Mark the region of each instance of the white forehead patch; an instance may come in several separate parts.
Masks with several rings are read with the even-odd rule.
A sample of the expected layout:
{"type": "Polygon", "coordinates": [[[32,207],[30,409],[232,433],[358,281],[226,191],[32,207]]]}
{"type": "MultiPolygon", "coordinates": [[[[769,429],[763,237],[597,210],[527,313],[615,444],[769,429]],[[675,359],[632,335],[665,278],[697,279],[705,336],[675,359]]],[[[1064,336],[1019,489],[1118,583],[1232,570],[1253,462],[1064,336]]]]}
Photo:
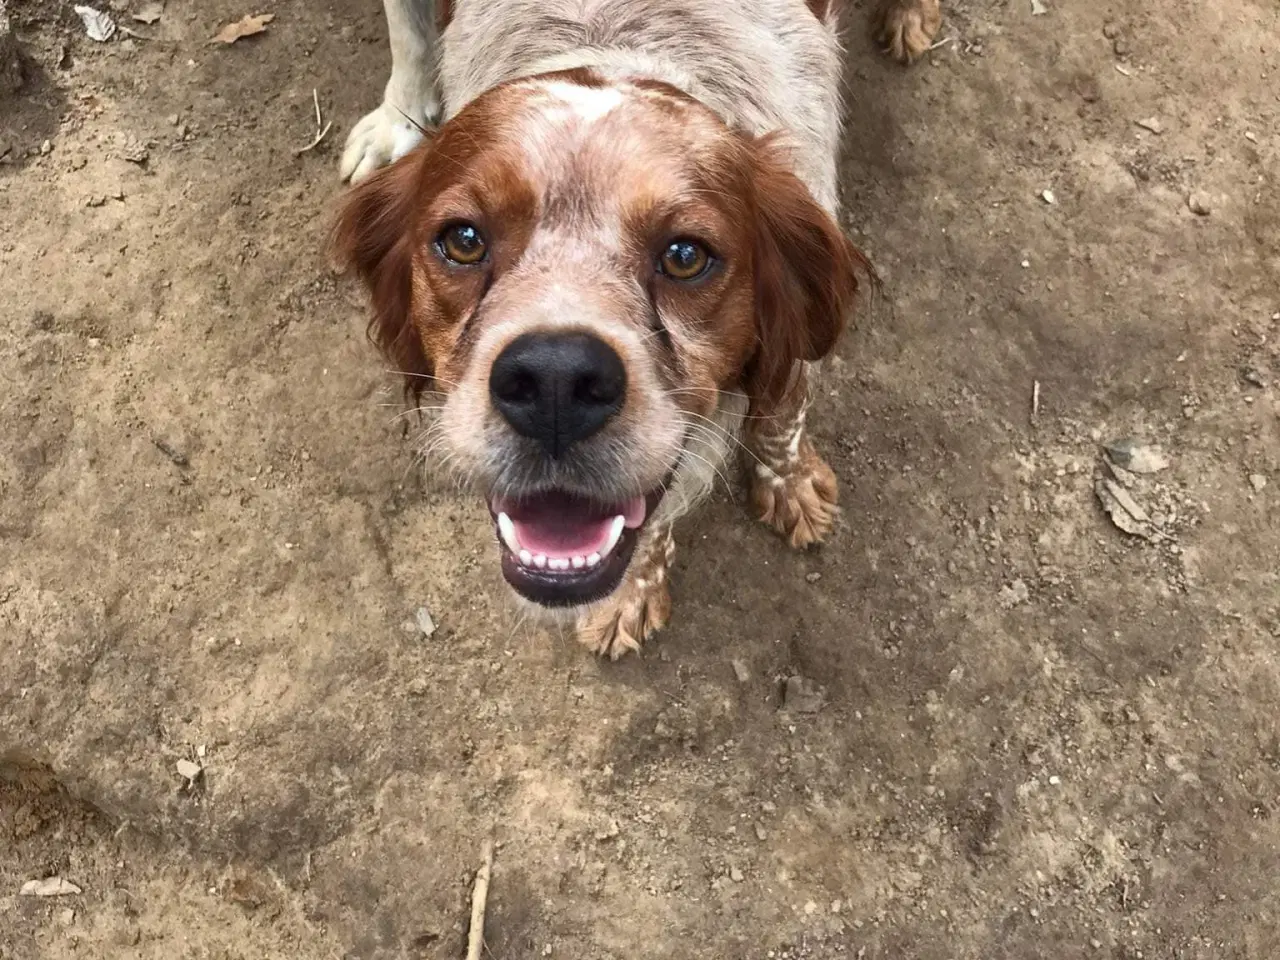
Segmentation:
{"type": "Polygon", "coordinates": [[[582,86],[558,80],[552,80],[539,85],[545,92],[565,104],[574,117],[588,123],[594,122],[604,117],[623,103],[623,94],[616,87],[592,87],[582,86]]]}

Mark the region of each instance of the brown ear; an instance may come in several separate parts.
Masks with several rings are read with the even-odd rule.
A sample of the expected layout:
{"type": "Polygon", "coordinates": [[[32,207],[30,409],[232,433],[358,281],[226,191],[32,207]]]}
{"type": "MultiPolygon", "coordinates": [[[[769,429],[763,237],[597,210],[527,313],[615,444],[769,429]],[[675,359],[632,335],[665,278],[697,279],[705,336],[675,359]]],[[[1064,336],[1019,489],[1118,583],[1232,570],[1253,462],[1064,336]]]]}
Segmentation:
{"type": "Polygon", "coordinates": [[[427,386],[433,372],[412,317],[414,229],[413,206],[418,190],[426,148],[424,144],[351,189],[344,201],[333,230],[332,246],[340,265],[353,270],[370,293],[372,314],[367,333],[398,372],[404,373],[406,393],[416,400],[427,386]]]}
{"type": "Polygon", "coordinates": [[[768,137],[754,144],[756,159],[753,185],[755,221],[755,302],[758,346],[747,372],[745,385],[752,403],[767,408],[779,407],[796,384],[799,361],[817,361],[832,351],[851,316],[857,292],[859,267],[870,271],[870,263],[856,250],[835,221],[792,170],[785,152],[768,137]]]}

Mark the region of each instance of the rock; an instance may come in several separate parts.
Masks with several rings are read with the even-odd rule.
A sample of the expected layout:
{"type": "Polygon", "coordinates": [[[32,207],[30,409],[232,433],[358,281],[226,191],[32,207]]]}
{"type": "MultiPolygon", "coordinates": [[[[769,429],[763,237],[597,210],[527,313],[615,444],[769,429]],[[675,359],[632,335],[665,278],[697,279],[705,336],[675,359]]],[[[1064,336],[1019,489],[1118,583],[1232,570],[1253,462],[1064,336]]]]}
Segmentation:
{"type": "Polygon", "coordinates": [[[738,867],[734,866],[730,870],[730,879],[736,883],[741,883],[744,879],[744,874],[738,867]]]}
{"type": "Polygon", "coordinates": [[[1025,582],[1020,578],[1001,588],[999,592],[999,604],[1003,609],[1008,610],[1027,602],[1029,598],[1029,591],[1025,582]]]}
{"type": "Polygon", "coordinates": [[[745,684],[749,682],[750,678],[750,673],[745,663],[739,659],[732,659],[731,664],[735,676],[738,682],[745,684]]]}
{"type": "Polygon", "coordinates": [[[1265,475],[1258,473],[1254,473],[1249,475],[1249,481],[1252,487],[1255,492],[1262,492],[1266,487],[1268,483],[1268,479],[1265,475]]]}
{"type": "Polygon", "coordinates": [[[190,783],[196,781],[203,773],[203,768],[197,763],[193,761],[185,759],[177,760],[175,767],[178,773],[190,783]]]}
{"type": "Polygon", "coordinates": [[[15,93],[24,85],[22,61],[16,38],[12,31],[12,22],[7,10],[5,0],[0,0],[0,93],[15,93]]]}
{"type": "Polygon", "coordinates": [[[1040,197],[1046,204],[1053,205],[1056,203],[1056,196],[1051,189],[1046,189],[1041,192],[1040,197]]]}
{"type": "Polygon", "coordinates": [[[822,577],[822,573],[814,571],[816,572],[811,572],[805,575],[806,582],[813,584],[818,582],[822,577]]]}
{"type": "Polygon", "coordinates": [[[1194,191],[1188,197],[1187,205],[1190,211],[1198,216],[1209,216],[1212,211],[1212,205],[1210,199],[1207,194],[1202,191],[1194,191]]]}
{"type": "Polygon", "coordinates": [[[783,704],[783,709],[795,713],[808,714],[817,713],[822,707],[825,701],[825,695],[821,688],[812,681],[798,675],[793,675],[787,678],[784,689],[783,704]]]}
{"type": "Polygon", "coordinates": [[[1159,445],[1147,445],[1130,438],[1125,438],[1109,444],[1104,449],[1113,464],[1132,473],[1145,475],[1159,472],[1169,467],[1169,461],[1159,445]]]}
{"type": "Polygon", "coordinates": [[[1156,135],[1160,135],[1165,131],[1161,120],[1156,116],[1136,120],[1134,124],[1156,135]]]}

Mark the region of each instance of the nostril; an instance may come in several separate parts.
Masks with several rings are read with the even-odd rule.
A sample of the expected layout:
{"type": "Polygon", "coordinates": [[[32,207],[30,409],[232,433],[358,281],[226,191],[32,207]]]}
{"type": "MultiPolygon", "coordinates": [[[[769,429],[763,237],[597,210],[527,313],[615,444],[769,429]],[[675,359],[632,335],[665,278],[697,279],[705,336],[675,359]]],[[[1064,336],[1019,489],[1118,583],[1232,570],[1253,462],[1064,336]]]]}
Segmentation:
{"type": "Polygon", "coordinates": [[[580,377],[575,384],[573,394],[574,400],[580,403],[599,406],[611,406],[619,401],[625,391],[625,382],[622,377],[605,373],[591,373],[580,377]]]}
{"type": "Polygon", "coordinates": [[[537,401],[539,393],[537,377],[533,372],[526,369],[517,368],[507,371],[494,385],[494,392],[502,401],[513,404],[531,404],[537,401]]]}

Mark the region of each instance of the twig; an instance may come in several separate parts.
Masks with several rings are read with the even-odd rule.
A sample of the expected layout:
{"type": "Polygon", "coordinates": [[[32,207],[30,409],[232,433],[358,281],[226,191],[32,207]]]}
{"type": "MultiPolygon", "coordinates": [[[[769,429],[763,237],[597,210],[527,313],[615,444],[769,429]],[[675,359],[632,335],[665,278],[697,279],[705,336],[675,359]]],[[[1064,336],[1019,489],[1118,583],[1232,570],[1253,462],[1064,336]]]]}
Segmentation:
{"type": "Polygon", "coordinates": [[[1033,383],[1032,403],[1031,414],[1033,418],[1037,417],[1040,409],[1041,383],[1036,379],[1033,383]]]}
{"type": "Polygon", "coordinates": [[[311,142],[295,151],[293,155],[299,156],[315,148],[322,142],[329,132],[332,127],[332,120],[324,126],[324,127],[311,142]]]}
{"type": "Polygon", "coordinates": [[[322,128],[322,117],[318,97],[318,92],[316,88],[313,88],[313,100],[315,112],[316,126],[317,132],[322,128]]]}
{"type": "Polygon", "coordinates": [[[493,840],[486,840],[483,847],[483,862],[476,876],[473,890],[471,916],[466,960],[480,960],[484,944],[484,925],[488,892],[494,856],[493,840]]]}
{"type": "Polygon", "coordinates": [[[189,466],[189,459],[180,451],[161,438],[155,436],[153,443],[156,447],[161,452],[177,466],[184,468],[189,466]]]}
{"type": "Polygon", "coordinates": [[[947,36],[938,40],[928,47],[928,51],[933,51],[945,45],[953,43],[955,38],[952,36],[947,36]]]}

